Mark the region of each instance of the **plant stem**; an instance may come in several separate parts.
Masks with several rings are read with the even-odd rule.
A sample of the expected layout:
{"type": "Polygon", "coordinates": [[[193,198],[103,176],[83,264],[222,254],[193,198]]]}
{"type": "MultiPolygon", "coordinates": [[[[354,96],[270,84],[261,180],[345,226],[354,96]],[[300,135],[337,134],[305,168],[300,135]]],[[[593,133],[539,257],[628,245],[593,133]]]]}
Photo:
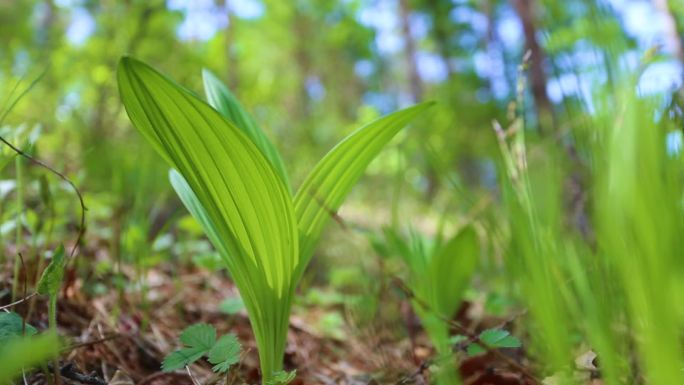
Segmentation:
{"type": "MultiPolygon", "coordinates": [[[[50,296],[48,304],[48,314],[49,330],[57,335],[57,294],[51,295],[50,296]]],[[[53,374],[55,378],[55,384],[60,385],[61,381],[59,365],[59,359],[55,358],[53,362],[53,374]]]]}
{"type": "Polygon", "coordinates": [[[15,232],[16,236],[15,245],[16,250],[15,254],[12,287],[12,301],[15,301],[18,297],[18,290],[20,266],[19,254],[22,244],[22,218],[24,209],[23,204],[23,163],[24,159],[21,157],[16,157],[15,160],[16,182],[16,202],[18,214],[16,216],[15,226],[16,224],[15,232]]]}
{"type": "Polygon", "coordinates": [[[54,296],[50,296],[48,306],[49,328],[52,331],[56,333],[57,331],[57,297],[55,294],[54,296]]]}

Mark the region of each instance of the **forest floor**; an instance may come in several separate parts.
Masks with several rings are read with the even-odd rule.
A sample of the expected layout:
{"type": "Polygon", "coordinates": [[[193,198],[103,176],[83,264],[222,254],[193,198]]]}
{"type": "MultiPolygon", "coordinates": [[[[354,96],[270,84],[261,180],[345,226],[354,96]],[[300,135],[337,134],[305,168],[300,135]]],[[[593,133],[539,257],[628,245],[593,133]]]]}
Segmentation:
{"type": "MultiPolygon", "coordinates": [[[[63,384],[128,385],[194,384],[187,370],[164,373],[160,368],[165,356],[179,347],[178,336],[184,328],[194,323],[205,322],[216,327],[219,335],[230,332],[237,335],[243,346],[243,353],[238,367],[222,377],[213,373],[208,363],[199,361],[188,368],[195,380],[202,384],[255,384],[259,382],[258,358],[248,319],[243,309],[229,315],[221,311],[219,304],[229,295],[238,296],[235,287],[225,278],[201,269],[189,268],[177,273],[170,267],[148,269],[146,277],[145,302],[141,291],[103,290],[99,295],[86,295],[90,277],[81,277],[73,267],[68,270],[58,306],[58,322],[60,334],[68,340],[61,362],[63,384]]],[[[434,354],[407,302],[401,305],[403,332],[397,333],[396,328],[378,326],[362,331],[345,328],[341,334],[333,337],[320,333],[314,326],[326,312],[316,306],[296,307],[291,319],[285,358],[285,370],[297,369],[297,377],[293,384],[428,384],[434,354]]],[[[470,357],[457,349],[454,359],[458,361],[465,385],[524,385],[535,383],[500,358],[490,353],[470,357]]],[[[39,329],[47,329],[46,300],[36,296],[12,309],[28,317],[27,321],[39,329]]],[[[469,316],[472,303],[465,303],[455,320],[475,333],[501,322],[497,317],[485,317],[476,321],[469,316]]],[[[527,365],[523,349],[502,349],[505,356],[521,365],[527,365]]],[[[47,384],[44,372],[27,373],[25,384],[47,384]]],[[[3,274],[0,281],[6,283],[0,292],[1,303],[9,303],[9,275],[3,274]]],[[[133,269],[121,268],[121,275],[133,283],[136,275],[133,269]]]]}

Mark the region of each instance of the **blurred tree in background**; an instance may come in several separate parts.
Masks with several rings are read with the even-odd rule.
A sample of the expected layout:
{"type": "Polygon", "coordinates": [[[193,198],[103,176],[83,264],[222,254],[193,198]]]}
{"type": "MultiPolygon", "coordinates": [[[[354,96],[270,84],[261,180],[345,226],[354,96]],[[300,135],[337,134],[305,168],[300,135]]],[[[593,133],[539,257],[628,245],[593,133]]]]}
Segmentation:
{"type": "Polygon", "coordinates": [[[591,91],[595,84],[611,85],[617,71],[644,71],[639,87],[643,96],[660,98],[673,114],[682,115],[676,91],[682,84],[682,39],[684,8],[677,1],[583,0],[562,1],[546,0],[299,0],[288,2],[269,0],[164,1],[4,0],[0,2],[0,93],[5,101],[20,80],[24,85],[46,69],[45,76],[4,121],[7,126],[40,126],[41,141],[33,151],[74,177],[94,201],[90,215],[92,231],[98,232],[97,220],[107,221],[110,251],[118,258],[128,228],[138,226],[143,237],[152,239],[179,205],[164,181],[166,170],[131,128],[120,104],[115,79],[115,66],[121,55],[131,55],[154,64],[197,93],[201,88],[200,68],[207,67],[222,77],[255,116],[283,153],[296,185],[325,151],[355,125],[401,106],[431,98],[441,105],[396,143],[396,151],[387,151],[371,168],[372,181],[356,192],[366,206],[375,206],[378,219],[391,206],[377,203],[400,199],[412,210],[424,211],[429,203],[435,212],[454,204],[461,213],[474,207],[479,192],[497,195],[496,167],[499,157],[491,120],[506,122],[511,116],[509,101],[516,100],[521,72],[526,78],[521,104],[515,107],[527,120],[530,134],[562,141],[577,165],[578,190],[581,186],[582,154],[573,153],[573,142],[582,138],[583,116],[596,110],[591,91]],[[645,68],[640,58],[653,48],[653,64],[645,68]],[[655,17],[663,23],[643,21],[655,17]]]}

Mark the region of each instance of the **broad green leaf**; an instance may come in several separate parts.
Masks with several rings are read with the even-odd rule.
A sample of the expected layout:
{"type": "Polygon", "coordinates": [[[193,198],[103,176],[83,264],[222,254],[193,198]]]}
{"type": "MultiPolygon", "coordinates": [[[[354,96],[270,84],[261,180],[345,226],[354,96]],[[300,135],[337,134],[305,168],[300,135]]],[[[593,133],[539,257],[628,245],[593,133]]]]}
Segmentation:
{"type": "Polygon", "coordinates": [[[165,358],[162,364],[162,370],[166,372],[173,371],[184,367],[194,362],[210,351],[215,344],[216,336],[216,331],[214,327],[207,324],[202,323],[192,325],[182,331],[180,338],[181,342],[185,345],[185,347],[170,354],[165,358]]]}
{"type": "MultiPolygon", "coordinates": [[[[126,57],[121,61],[118,76],[122,100],[133,123],[158,151],[183,177],[210,220],[203,223],[205,227],[210,224],[217,236],[211,240],[221,240],[219,248],[227,251],[229,268],[234,277],[257,273],[263,276],[279,297],[290,285],[288,278],[298,259],[298,249],[292,205],[286,188],[266,159],[247,136],[208,105],[189,92],[141,62],[126,57]]],[[[252,276],[251,282],[261,280],[252,276]]]]}
{"type": "Polygon", "coordinates": [[[368,165],[400,130],[419,114],[427,109],[433,103],[423,103],[399,111],[378,119],[360,128],[351,134],[333,148],[315,167],[299,188],[294,199],[295,212],[299,227],[300,236],[301,259],[297,272],[297,277],[301,275],[311,257],[315,246],[325,226],[332,214],[337,211],[352,188],[362,175],[368,165]]]}
{"type": "Polygon", "coordinates": [[[14,312],[0,312],[0,346],[10,340],[18,337],[35,335],[37,331],[34,327],[27,323],[25,323],[20,315],[14,312]]]}
{"type": "Polygon", "coordinates": [[[47,333],[36,336],[16,338],[4,344],[0,345],[0,372],[0,384],[4,384],[21,374],[22,369],[29,369],[35,366],[43,363],[59,355],[59,341],[58,336],[54,333],[47,333]]]}
{"type": "Polygon", "coordinates": [[[457,309],[461,301],[464,292],[468,286],[474,273],[480,258],[479,242],[475,231],[471,226],[462,230],[438,249],[430,261],[430,276],[435,296],[433,306],[444,316],[451,317],[457,309]]]}
{"type": "Polygon", "coordinates": [[[164,361],[163,359],[161,370],[165,372],[169,372],[184,368],[184,367],[193,363],[202,357],[207,352],[198,346],[193,348],[183,348],[173,352],[165,357],[164,361]]]}
{"type": "Polygon", "coordinates": [[[43,272],[41,277],[37,286],[37,293],[44,295],[48,295],[51,297],[56,296],[59,292],[62,282],[66,263],[65,250],[62,244],[55,252],[50,263],[43,272]]]}
{"type": "Polygon", "coordinates": [[[223,83],[209,70],[204,69],[202,73],[203,77],[204,88],[208,103],[236,126],[242,130],[255,144],[276,170],[286,186],[289,188],[289,180],[284,163],[279,153],[275,147],[260,128],[250,114],[244,109],[242,105],[223,83]]]}
{"type": "Polygon", "coordinates": [[[216,372],[223,373],[227,372],[233,364],[239,362],[241,346],[236,336],[231,333],[221,337],[212,348],[208,354],[208,359],[210,363],[214,364],[213,370],[216,372]]]}

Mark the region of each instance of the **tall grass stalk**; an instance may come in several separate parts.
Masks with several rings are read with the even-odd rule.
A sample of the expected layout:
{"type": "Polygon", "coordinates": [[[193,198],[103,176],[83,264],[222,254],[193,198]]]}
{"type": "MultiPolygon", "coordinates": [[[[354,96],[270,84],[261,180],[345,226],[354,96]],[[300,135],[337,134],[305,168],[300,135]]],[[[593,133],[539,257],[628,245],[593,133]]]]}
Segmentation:
{"type": "Polygon", "coordinates": [[[607,385],[643,383],[650,384],[684,384],[684,357],[681,344],[681,329],[684,313],[676,308],[683,294],[684,218],[682,214],[683,180],[684,171],[681,154],[667,152],[666,134],[677,127],[665,118],[659,118],[657,101],[637,96],[635,79],[624,79],[615,93],[602,92],[595,94],[596,113],[589,115],[589,124],[577,128],[572,137],[533,141],[526,138],[522,120],[516,120],[507,131],[498,130],[503,157],[505,207],[510,223],[510,241],[507,265],[520,288],[519,298],[529,309],[532,344],[530,352],[546,365],[538,370],[562,384],[581,383],[587,380],[576,377],[575,359],[589,348],[597,353],[600,373],[607,385]],[[588,198],[583,209],[591,225],[589,234],[582,234],[567,213],[577,208],[572,192],[579,188],[588,198]],[[571,178],[576,171],[562,144],[567,139],[575,145],[577,155],[584,166],[584,180],[580,183],[571,178]]]}

